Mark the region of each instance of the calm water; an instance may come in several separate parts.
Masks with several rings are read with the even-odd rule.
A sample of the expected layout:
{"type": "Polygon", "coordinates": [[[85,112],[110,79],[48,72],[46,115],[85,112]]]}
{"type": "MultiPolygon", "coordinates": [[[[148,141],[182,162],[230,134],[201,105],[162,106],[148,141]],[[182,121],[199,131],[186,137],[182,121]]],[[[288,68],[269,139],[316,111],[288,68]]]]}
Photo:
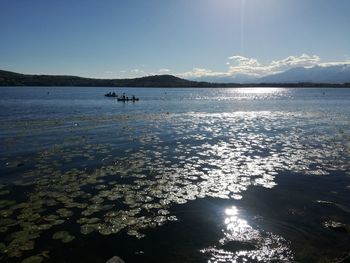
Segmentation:
{"type": "Polygon", "coordinates": [[[7,262],[103,262],[116,255],[124,259],[126,263],[136,262],[347,262],[350,248],[350,89],[291,89],[269,88],[225,89],[79,88],[3,88],[0,93],[0,261],[7,262]],[[139,97],[141,101],[124,103],[102,95],[114,90],[139,97]]]}

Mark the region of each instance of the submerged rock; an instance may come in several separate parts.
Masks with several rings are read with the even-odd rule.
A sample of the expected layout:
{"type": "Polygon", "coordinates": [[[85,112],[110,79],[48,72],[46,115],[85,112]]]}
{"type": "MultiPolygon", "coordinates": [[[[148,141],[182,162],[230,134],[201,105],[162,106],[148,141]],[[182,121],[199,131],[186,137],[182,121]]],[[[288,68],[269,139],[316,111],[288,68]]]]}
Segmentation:
{"type": "Polygon", "coordinates": [[[107,261],[105,262],[108,263],[125,263],[125,261],[120,258],[121,257],[115,256],[111,258],[107,261]]]}
{"type": "Polygon", "coordinates": [[[324,221],[324,226],[329,229],[339,232],[347,233],[350,232],[350,227],[343,223],[335,221],[330,220],[325,222],[324,221]]]}
{"type": "Polygon", "coordinates": [[[235,241],[230,241],[221,246],[222,249],[232,252],[245,251],[256,250],[257,248],[253,243],[240,241],[233,240],[235,241]]]}

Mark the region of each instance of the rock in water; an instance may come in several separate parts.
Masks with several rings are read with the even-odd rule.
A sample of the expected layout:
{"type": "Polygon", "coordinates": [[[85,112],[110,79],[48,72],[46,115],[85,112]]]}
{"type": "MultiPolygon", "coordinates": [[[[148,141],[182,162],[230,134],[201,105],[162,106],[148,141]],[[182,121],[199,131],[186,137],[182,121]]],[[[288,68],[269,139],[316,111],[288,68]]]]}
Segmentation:
{"type": "Polygon", "coordinates": [[[230,241],[221,246],[222,249],[232,252],[245,251],[247,251],[256,250],[257,248],[254,244],[249,242],[238,241],[232,240],[234,241],[230,241]]]}
{"type": "Polygon", "coordinates": [[[108,263],[125,263],[124,260],[123,260],[119,257],[117,256],[115,256],[111,258],[107,261],[105,262],[108,263]]]}
{"type": "Polygon", "coordinates": [[[350,232],[350,228],[346,225],[343,223],[330,220],[325,222],[324,221],[324,226],[329,229],[334,230],[336,231],[345,233],[350,232]]]}

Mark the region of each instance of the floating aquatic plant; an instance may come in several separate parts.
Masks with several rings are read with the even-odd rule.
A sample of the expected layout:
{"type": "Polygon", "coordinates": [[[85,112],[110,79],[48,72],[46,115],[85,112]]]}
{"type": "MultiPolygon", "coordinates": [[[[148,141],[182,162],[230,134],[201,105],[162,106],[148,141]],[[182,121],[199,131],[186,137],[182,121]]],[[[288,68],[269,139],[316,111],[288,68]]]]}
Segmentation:
{"type": "Polygon", "coordinates": [[[23,263],[41,263],[44,259],[43,257],[39,255],[34,255],[36,256],[31,256],[27,258],[26,258],[22,261],[20,262],[23,263]]]}
{"type": "MultiPolygon", "coordinates": [[[[272,112],[260,112],[258,116],[256,113],[239,113],[215,114],[199,113],[163,115],[121,116],[108,118],[100,117],[86,117],[69,122],[81,124],[73,128],[77,134],[63,138],[61,142],[38,151],[37,155],[26,158],[19,158],[17,166],[15,161],[3,160],[10,163],[5,169],[23,169],[23,177],[16,186],[21,187],[28,187],[26,199],[15,201],[10,198],[11,191],[8,185],[0,185],[0,195],[5,198],[0,200],[0,230],[6,237],[0,248],[0,252],[10,257],[21,257],[23,250],[31,250],[42,233],[48,230],[57,231],[58,226],[63,230],[55,233],[52,238],[65,242],[74,242],[74,237],[65,230],[65,224],[76,225],[84,235],[94,232],[104,235],[112,235],[124,231],[131,236],[142,238],[144,234],[144,229],[156,227],[177,219],[168,209],[174,204],[184,204],[195,199],[209,197],[227,199],[240,199],[249,186],[255,185],[270,188],[275,186],[275,176],[286,170],[321,176],[336,170],[345,172],[350,170],[348,157],[349,143],[347,132],[335,135],[330,131],[320,130],[319,134],[310,133],[307,125],[314,116],[294,115],[298,127],[291,126],[290,115],[272,112]],[[105,124],[112,125],[110,129],[118,134],[117,138],[111,137],[108,141],[114,144],[101,144],[76,135],[87,130],[83,122],[96,122],[88,131],[92,132],[105,124]],[[118,148],[114,145],[125,145],[128,141],[133,147],[118,148]],[[26,165],[18,167],[19,162],[26,165]]],[[[41,125],[56,126],[55,122],[45,121],[36,121],[30,125],[38,133],[41,125]]],[[[318,120],[316,124],[326,129],[330,129],[328,123],[323,123],[318,120]]]]}
{"type": "Polygon", "coordinates": [[[64,243],[68,243],[74,240],[76,238],[68,233],[70,232],[64,231],[60,231],[55,233],[54,233],[52,237],[55,240],[60,240],[64,243]]]}

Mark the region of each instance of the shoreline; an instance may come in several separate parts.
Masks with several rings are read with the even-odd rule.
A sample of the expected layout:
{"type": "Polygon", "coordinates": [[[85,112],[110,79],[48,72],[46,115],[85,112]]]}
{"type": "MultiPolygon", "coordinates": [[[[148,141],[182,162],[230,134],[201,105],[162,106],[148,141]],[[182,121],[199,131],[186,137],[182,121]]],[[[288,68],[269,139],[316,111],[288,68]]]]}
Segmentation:
{"type": "Polygon", "coordinates": [[[317,88],[327,87],[344,88],[350,88],[350,82],[339,83],[317,82],[300,81],[296,82],[270,82],[244,83],[221,83],[189,80],[180,78],[173,75],[154,75],[136,78],[116,79],[108,79],[88,78],[76,76],[64,75],[38,75],[24,74],[13,72],[0,70],[0,86],[12,87],[15,86],[42,87],[112,87],[138,87],[147,88],[145,87],[160,88],[240,88],[263,87],[261,88],[272,87],[300,88],[304,87],[317,88]]]}

